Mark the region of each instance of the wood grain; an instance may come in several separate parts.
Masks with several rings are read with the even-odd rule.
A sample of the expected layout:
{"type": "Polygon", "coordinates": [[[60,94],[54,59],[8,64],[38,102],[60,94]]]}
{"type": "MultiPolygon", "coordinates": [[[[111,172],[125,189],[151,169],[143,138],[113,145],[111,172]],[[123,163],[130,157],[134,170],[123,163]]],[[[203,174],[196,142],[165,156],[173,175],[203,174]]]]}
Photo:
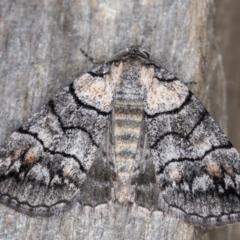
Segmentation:
{"type": "MultiPolygon", "coordinates": [[[[169,0],[113,1],[61,0],[43,1],[29,0],[1,0],[0,5],[0,116],[0,139],[1,143],[31,115],[35,112],[62,87],[70,83],[77,77],[89,70],[98,62],[105,61],[120,51],[131,45],[142,45],[170,71],[189,86],[196,95],[225,130],[226,124],[226,90],[222,64],[219,60],[212,23],[214,7],[211,0],[179,0],[173,1],[169,0]],[[87,58],[80,49],[86,53],[92,58],[87,58]]],[[[170,239],[198,239],[202,236],[203,232],[192,226],[176,219],[162,215],[158,221],[132,217],[128,207],[117,207],[115,213],[108,210],[102,215],[96,215],[85,209],[75,208],[60,218],[39,219],[27,217],[3,206],[0,206],[0,239],[170,239]]]]}

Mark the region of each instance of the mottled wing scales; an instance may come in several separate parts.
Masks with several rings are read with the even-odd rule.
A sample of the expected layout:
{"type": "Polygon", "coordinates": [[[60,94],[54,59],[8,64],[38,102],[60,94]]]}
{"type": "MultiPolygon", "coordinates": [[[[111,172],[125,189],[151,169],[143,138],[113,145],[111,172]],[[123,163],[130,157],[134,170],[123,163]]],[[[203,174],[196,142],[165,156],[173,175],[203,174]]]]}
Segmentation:
{"type": "Polygon", "coordinates": [[[110,112],[112,109],[112,102],[114,98],[115,89],[121,78],[122,68],[122,63],[120,62],[115,65],[114,62],[111,66],[109,63],[105,63],[99,67],[77,79],[74,83],[75,92],[78,99],[80,99],[82,102],[92,106],[104,112],[110,112]]]}
{"type": "MultiPolygon", "coordinates": [[[[51,216],[67,209],[81,197],[81,188],[92,165],[95,160],[102,156],[102,140],[106,133],[110,115],[106,112],[102,112],[87,102],[82,103],[78,96],[81,91],[74,88],[78,85],[79,78],[71,85],[58,94],[16,132],[12,134],[9,140],[0,150],[0,202],[31,216],[51,216]]],[[[89,76],[83,75],[83,79],[87,80],[89,76]]],[[[90,81],[95,81],[91,77],[90,81]]]]}
{"type": "Polygon", "coordinates": [[[161,68],[154,68],[154,66],[145,66],[143,65],[141,69],[140,76],[140,80],[145,90],[145,112],[150,115],[159,114],[157,113],[171,111],[174,109],[178,109],[187,100],[189,96],[189,92],[186,86],[179,81],[174,78],[171,74],[162,74],[167,71],[161,68]],[[166,79],[162,77],[165,75],[166,79]]]}
{"type": "MultiPolygon", "coordinates": [[[[240,217],[240,187],[239,176],[240,158],[237,152],[206,110],[199,101],[184,85],[175,79],[169,81],[158,77],[158,81],[159,86],[163,85],[168,89],[173,89],[176,84],[187,90],[187,95],[183,97],[180,95],[183,100],[180,106],[169,108],[163,103],[155,113],[146,115],[147,130],[151,153],[155,167],[156,174],[158,185],[160,189],[159,202],[164,211],[198,225],[210,227],[218,226],[237,221],[240,217]]],[[[168,94],[164,89],[162,95],[168,94]]],[[[159,92],[164,88],[160,88],[159,92]]]]}
{"type": "Polygon", "coordinates": [[[100,147],[98,149],[95,160],[93,163],[81,188],[81,193],[80,197],[79,202],[82,206],[86,206],[95,207],[101,204],[105,204],[109,203],[112,199],[113,180],[115,179],[111,153],[110,136],[110,128],[109,126],[103,145],[100,147]]]}
{"type": "Polygon", "coordinates": [[[65,88],[19,129],[9,139],[0,149],[0,202],[31,216],[50,216],[64,211],[72,206],[74,202],[93,207],[114,200],[124,204],[132,202],[151,211],[161,210],[200,226],[212,227],[240,221],[240,156],[200,102],[186,87],[165,69],[158,66],[145,51],[138,47],[131,47],[97,68],[74,81],[70,86],[65,88]]]}
{"type": "Polygon", "coordinates": [[[156,177],[155,172],[155,168],[153,163],[153,159],[151,155],[148,143],[148,138],[145,132],[145,126],[143,127],[140,142],[136,156],[136,169],[135,169],[132,183],[135,188],[135,205],[148,209],[150,211],[162,210],[159,207],[158,197],[159,193],[159,188],[156,177]]]}

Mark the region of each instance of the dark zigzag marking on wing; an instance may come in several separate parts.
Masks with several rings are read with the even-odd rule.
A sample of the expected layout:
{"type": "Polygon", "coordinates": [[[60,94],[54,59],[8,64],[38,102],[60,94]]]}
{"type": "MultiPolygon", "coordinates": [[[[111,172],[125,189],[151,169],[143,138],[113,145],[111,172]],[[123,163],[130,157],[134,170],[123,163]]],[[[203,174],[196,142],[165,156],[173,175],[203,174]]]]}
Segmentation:
{"type": "Polygon", "coordinates": [[[88,134],[93,144],[97,147],[99,147],[98,145],[93,138],[93,137],[85,128],[78,126],[65,127],[62,121],[61,122],[61,117],[59,116],[55,110],[54,100],[50,100],[48,104],[49,104],[50,109],[52,110],[52,114],[56,116],[60,125],[60,126],[64,133],[65,133],[66,130],[73,130],[77,129],[82,131],[88,134]]]}
{"type": "Polygon", "coordinates": [[[158,77],[155,73],[153,77],[157,79],[162,82],[170,83],[176,81],[180,81],[175,77],[172,79],[167,79],[158,77]]]}
{"type": "MultiPolygon", "coordinates": [[[[47,204],[39,205],[32,205],[28,202],[26,201],[22,201],[22,202],[17,199],[19,198],[13,197],[10,195],[6,193],[0,193],[0,198],[1,200],[2,196],[7,196],[9,199],[17,201],[19,204],[23,204],[29,206],[31,208],[42,208],[40,207],[46,208],[50,208],[56,205],[64,203],[67,204],[71,203],[71,201],[64,200],[58,201],[55,203],[51,205],[45,205],[47,204]]],[[[9,204],[9,205],[11,204],[5,201],[3,201],[4,204],[9,204]]],[[[11,206],[13,207],[12,204],[11,206]]]]}
{"type": "MultiPolygon", "coordinates": [[[[217,215],[211,214],[206,217],[204,217],[196,213],[189,213],[182,209],[181,207],[177,206],[174,204],[169,203],[162,197],[167,204],[172,207],[175,208],[179,209],[186,214],[189,215],[200,217],[201,219],[212,218],[217,218],[217,219],[227,215],[229,216],[229,214],[226,214],[222,213],[219,215],[217,215]]],[[[233,195],[237,197],[238,199],[239,201],[240,199],[240,194],[236,192],[235,188],[234,190],[235,190],[233,195]]],[[[240,209],[238,212],[231,211],[230,215],[233,214],[238,214],[240,213],[240,209]]]]}
{"type": "Polygon", "coordinates": [[[103,78],[105,75],[109,73],[110,72],[105,73],[99,72],[95,72],[89,71],[88,74],[89,74],[93,77],[99,77],[103,78]]]}
{"type": "Polygon", "coordinates": [[[96,108],[81,101],[78,97],[75,92],[74,83],[73,83],[69,85],[69,92],[73,97],[77,105],[80,105],[88,109],[93,110],[102,115],[106,116],[110,114],[111,114],[112,111],[111,110],[108,112],[104,112],[96,108]]]}
{"type": "Polygon", "coordinates": [[[209,116],[209,114],[204,108],[204,112],[201,115],[201,116],[197,122],[191,130],[187,135],[183,135],[177,132],[171,131],[172,132],[168,132],[158,138],[150,147],[151,148],[155,148],[158,143],[163,140],[166,136],[171,135],[176,135],[180,137],[180,138],[189,139],[190,136],[198,125],[203,121],[206,116],[209,116]]]}
{"type": "Polygon", "coordinates": [[[155,60],[152,60],[148,59],[151,60],[147,63],[142,64],[147,67],[152,66],[157,69],[164,69],[160,64],[158,65],[153,61],[155,60]]]}
{"type": "Polygon", "coordinates": [[[160,115],[165,114],[174,114],[179,112],[190,102],[193,95],[193,93],[189,91],[188,90],[188,94],[187,96],[183,102],[180,106],[174,109],[167,111],[158,113],[151,115],[145,112],[145,115],[149,118],[154,118],[160,115]]]}
{"type": "MultiPolygon", "coordinates": [[[[64,181],[62,174],[61,174],[58,172],[53,172],[51,168],[49,166],[49,162],[48,164],[48,171],[50,175],[50,180],[47,186],[48,186],[49,189],[52,182],[52,181],[56,175],[60,178],[61,178],[63,183],[63,179],[64,181]]],[[[4,180],[8,178],[9,178],[9,176],[13,175],[13,177],[20,177],[15,175],[17,175],[17,173],[15,172],[9,172],[7,173],[9,174],[0,176],[0,181],[4,180]]],[[[24,170],[20,169],[22,168],[22,164],[20,168],[18,174],[22,172],[24,172],[24,177],[25,179],[27,175],[31,169],[30,167],[29,169],[25,168],[24,170]]],[[[30,149],[31,148],[27,148],[19,158],[20,160],[24,159],[26,154],[30,149]]],[[[75,181],[71,179],[69,179],[75,186],[77,189],[79,186],[78,182],[75,181]]],[[[11,170],[9,169],[16,163],[13,161],[11,161],[11,164],[8,166],[7,171],[11,170]]],[[[40,163],[43,158],[39,158],[42,159],[37,162],[40,163]]],[[[22,163],[22,161],[20,162],[22,163]]]]}
{"type": "Polygon", "coordinates": [[[186,137],[189,139],[190,136],[196,128],[198,126],[199,126],[204,119],[205,117],[209,117],[210,116],[206,109],[204,109],[204,110],[201,114],[201,116],[190,132],[188,133],[186,137]]]}
{"type": "MultiPolygon", "coordinates": [[[[182,209],[182,208],[167,202],[163,197],[162,197],[167,204],[173,208],[175,208],[179,209],[187,215],[196,216],[202,219],[209,218],[220,218],[224,216],[229,216],[229,214],[225,214],[215,215],[212,214],[207,216],[208,217],[204,217],[196,213],[189,213],[186,211],[182,209]]],[[[232,214],[239,214],[240,212],[240,211],[238,212],[231,212],[230,216],[232,214]]],[[[236,193],[236,195],[240,200],[240,195],[236,193]]],[[[238,220],[240,217],[240,216],[238,216],[238,220]]]]}
{"type": "Polygon", "coordinates": [[[189,158],[185,157],[187,158],[172,159],[165,164],[160,168],[162,169],[158,171],[157,174],[162,174],[166,167],[170,164],[174,162],[178,162],[191,161],[189,162],[201,161],[209,154],[214,151],[220,149],[230,149],[234,147],[232,145],[229,141],[227,145],[212,146],[212,148],[206,151],[202,156],[203,157],[195,158],[189,158]]]}
{"type": "Polygon", "coordinates": [[[44,151],[47,152],[48,152],[53,155],[58,154],[63,156],[67,158],[72,158],[77,162],[78,162],[80,169],[82,172],[86,172],[86,170],[80,161],[75,155],[69,154],[68,154],[64,152],[53,151],[48,148],[44,146],[44,142],[39,138],[37,133],[32,133],[28,131],[21,128],[19,128],[18,132],[24,134],[30,135],[31,136],[39,142],[42,146],[44,151]]]}
{"type": "MultiPolygon", "coordinates": [[[[19,174],[22,172],[24,172],[24,179],[25,179],[27,175],[31,169],[31,168],[26,169],[22,170],[22,164],[21,166],[18,172],[9,172],[7,173],[9,174],[0,176],[0,181],[3,181],[9,178],[9,177],[13,177],[17,180],[18,180],[19,174]]],[[[64,180],[62,174],[61,174],[58,172],[53,172],[49,166],[49,163],[48,165],[48,171],[50,175],[50,180],[48,184],[46,185],[49,189],[52,182],[52,181],[56,175],[60,178],[62,179],[62,184],[64,180]]],[[[69,180],[74,184],[76,188],[79,188],[79,186],[78,182],[75,181],[70,178],[69,180]]],[[[30,148],[26,150],[19,158],[24,159],[25,155],[30,148]]],[[[15,162],[11,162],[11,164],[9,166],[7,171],[9,171],[11,167],[15,164],[15,162]]],[[[25,184],[24,183],[24,181],[23,181],[21,185],[25,184]]],[[[41,160],[37,162],[40,163],[41,161],[41,160]]],[[[22,163],[22,161],[20,162],[22,163]]],[[[30,181],[31,183],[31,180],[30,181]]]]}
{"type": "MultiPolygon", "coordinates": [[[[194,213],[189,213],[184,210],[180,207],[173,204],[169,203],[162,197],[167,204],[173,208],[179,209],[184,213],[187,215],[196,216],[202,219],[211,218],[216,218],[218,219],[225,216],[230,216],[232,214],[239,214],[240,212],[240,211],[237,212],[231,211],[230,215],[228,214],[224,214],[216,215],[212,214],[207,216],[208,217],[204,217],[198,214],[194,213]]],[[[206,152],[202,158],[194,161],[200,161],[208,154],[213,151],[217,149],[229,149],[233,148],[231,144],[229,142],[230,146],[226,145],[227,146],[222,146],[214,147],[206,152]]],[[[240,194],[239,194],[235,191],[234,190],[234,194],[240,201],[240,194]]],[[[182,159],[182,161],[189,161],[189,159],[182,159]]],[[[225,223],[219,225],[219,226],[223,225],[225,223]]],[[[240,216],[238,216],[238,220],[240,217],[240,216]]],[[[235,222],[237,221],[232,220],[235,222]]],[[[218,225],[217,223],[216,226],[218,226],[218,225]]],[[[167,163],[166,165],[168,165],[167,163]]]]}

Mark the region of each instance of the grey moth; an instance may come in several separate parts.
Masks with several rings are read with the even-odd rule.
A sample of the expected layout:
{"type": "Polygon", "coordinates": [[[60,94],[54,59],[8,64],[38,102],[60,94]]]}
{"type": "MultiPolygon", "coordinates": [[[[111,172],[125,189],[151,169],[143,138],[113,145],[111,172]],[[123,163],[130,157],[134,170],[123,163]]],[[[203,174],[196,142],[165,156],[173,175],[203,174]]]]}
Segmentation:
{"type": "Polygon", "coordinates": [[[185,85],[165,69],[144,50],[139,47],[130,47],[98,67],[75,80],[71,85],[64,88],[16,131],[10,137],[0,149],[0,202],[18,211],[31,216],[52,216],[66,211],[76,204],[93,207],[110,202],[124,204],[130,203],[147,209],[151,212],[159,211],[203,227],[213,227],[240,221],[240,158],[238,153],[200,102],[185,85]]]}

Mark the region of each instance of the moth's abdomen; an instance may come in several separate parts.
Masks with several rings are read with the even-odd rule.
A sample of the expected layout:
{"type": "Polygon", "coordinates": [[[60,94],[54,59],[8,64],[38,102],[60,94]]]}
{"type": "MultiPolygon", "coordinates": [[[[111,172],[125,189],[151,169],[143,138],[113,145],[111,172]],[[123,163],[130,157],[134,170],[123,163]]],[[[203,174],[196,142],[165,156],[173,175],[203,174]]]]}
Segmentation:
{"type": "Polygon", "coordinates": [[[134,193],[131,184],[132,174],[134,170],[136,155],[142,127],[143,115],[143,104],[142,100],[123,100],[117,99],[114,105],[113,124],[113,128],[115,143],[114,141],[115,155],[115,165],[117,176],[118,185],[116,195],[117,200],[120,202],[124,202],[133,201],[134,193]]]}

